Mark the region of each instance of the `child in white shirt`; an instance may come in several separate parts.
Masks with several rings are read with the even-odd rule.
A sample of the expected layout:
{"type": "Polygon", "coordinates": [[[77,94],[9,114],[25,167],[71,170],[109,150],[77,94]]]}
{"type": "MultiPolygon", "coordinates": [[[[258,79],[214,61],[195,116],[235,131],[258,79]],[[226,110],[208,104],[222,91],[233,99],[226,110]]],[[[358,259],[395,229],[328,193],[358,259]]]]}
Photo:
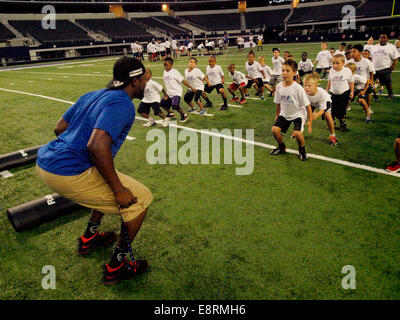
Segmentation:
{"type": "Polygon", "coordinates": [[[225,81],[224,74],[221,67],[216,64],[216,57],[212,55],[209,59],[209,64],[206,68],[206,74],[210,83],[205,86],[202,96],[207,102],[206,107],[212,107],[212,104],[207,95],[207,94],[211,93],[215,88],[218,94],[221,94],[223,101],[223,105],[219,110],[227,110],[228,108],[227,102],[227,98],[226,94],[224,90],[224,83],[225,81]]]}
{"type": "Polygon", "coordinates": [[[246,86],[248,82],[248,80],[245,75],[241,72],[240,71],[236,71],[235,66],[234,64],[230,64],[228,67],[229,72],[233,82],[229,85],[228,90],[231,94],[233,98],[230,102],[235,102],[239,101],[240,105],[246,102],[246,98],[245,97],[247,93],[247,89],[246,86]],[[236,96],[235,91],[238,90],[238,88],[241,94],[241,97],[240,102],[238,97],[236,96]]]}
{"type": "Polygon", "coordinates": [[[315,63],[317,63],[316,71],[319,75],[323,70],[323,79],[326,78],[326,77],[329,72],[330,64],[332,57],[331,52],[327,50],[327,44],[328,43],[324,42],[321,45],[321,50],[318,54],[315,63]]]}

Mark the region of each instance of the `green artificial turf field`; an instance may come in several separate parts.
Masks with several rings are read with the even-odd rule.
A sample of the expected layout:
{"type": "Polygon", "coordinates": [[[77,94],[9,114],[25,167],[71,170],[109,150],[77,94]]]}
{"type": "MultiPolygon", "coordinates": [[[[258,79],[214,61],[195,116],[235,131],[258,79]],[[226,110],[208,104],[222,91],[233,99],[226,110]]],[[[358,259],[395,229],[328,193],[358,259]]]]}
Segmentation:
{"type": "MultiPolygon", "coordinates": [[[[147,128],[142,127],[143,121],[136,120],[129,135],[137,139],[125,142],[116,158],[116,166],[120,171],[136,178],[152,190],[155,197],[142,228],[133,244],[135,257],[148,259],[151,265],[148,273],[110,288],[101,284],[102,264],[109,260],[113,248],[101,248],[85,259],[76,254],[77,239],[86,228],[90,210],[83,210],[60,218],[29,231],[16,234],[7,218],[6,209],[53,192],[39,180],[33,164],[12,169],[13,178],[0,178],[0,299],[400,299],[400,233],[399,178],[314,158],[302,163],[295,154],[272,157],[266,147],[254,146],[254,170],[251,175],[235,176],[236,164],[150,165],[146,160],[146,151],[153,141],[146,141],[147,128]],[[53,265],[56,270],[56,290],[44,290],[41,285],[44,265],[53,265]],[[356,269],[356,290],[342,289],[342,268],[350,264],[356,269]]],[[[312,135],[305,133],[308,153],[382,169],[394,159],[393,142],[399,131],[399,97],[389,102],[383,95],[378,103],[372,103],[374,124],[366,125],[361,107],[354,103],[348,114],[348,133],[337,132],[340,147],[329,146],[325,122],[320,119],[314,123],[312,135]]],[[[102,88],[111,79],[113,63],[118,57],[79,60],[68,64],[0,72],[0,88],[30,93],[73,102],[84,93],[102,88]]],[[[70,104],[35,96],[0,90],[0,155],[44,143],[54,139],[53,126],[70,104]]],[[[197,129],[254,129],[255,141],[270,145],[276,145],[271,133],[275,112],[273,99],[249,100],[243,107],[220,111],[221,98],[214,92],[210,95],[215,107],[207,111],[215,117],[192,115],[184,126],[197,129]]],[[[235,48],[230,48],[230,54],[216,57],[226,76],[226,83],[230,83],[227,67],[228,63],[235,63],[240,71],[245,72],[246,53],[237,53],[235,48]]],[[[320,44],[281,44],[280,49],[292,52],[298,60],[302,51],[308,51],[310,59],[315,59],[320,44]]],[[[119,230],[119,219],[114,216],[105,216],[100,230],[119,230]]],[[[163,67],[160,62],[150,64],[154,79],[162,84],[163,67]]],[[[188,60],[181,56],[174,65],[183,74],[188,60]]],[[[271,66],[271,45],[264,45],[264,51],[255,54],[265,56],[271,66]]],[[[400,73],[393,73],[395,94],[400,92],[400,73]]],[[[285,141],[288,148],[297,150],[297,143],[286,134],[285,141]]],[[[199,57],[199,68],[205,71],[208,57],[199,57]]]]}

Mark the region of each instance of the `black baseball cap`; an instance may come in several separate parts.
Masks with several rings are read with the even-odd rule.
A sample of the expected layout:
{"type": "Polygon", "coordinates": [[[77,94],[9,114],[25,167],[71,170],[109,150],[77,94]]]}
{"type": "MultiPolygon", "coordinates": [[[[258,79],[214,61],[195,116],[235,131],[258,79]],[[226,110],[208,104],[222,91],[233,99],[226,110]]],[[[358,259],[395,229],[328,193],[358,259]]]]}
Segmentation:
{"type": "Polygon", "coordinates": [[[130,57],[122,57],[116,61],[113,68],[113,78],[107,85],[107,89],[122,89],[130,81],[134,78],[139,77],[144,74],[146,70],[142,63],[138,60],[134,58],[130,57]]]}

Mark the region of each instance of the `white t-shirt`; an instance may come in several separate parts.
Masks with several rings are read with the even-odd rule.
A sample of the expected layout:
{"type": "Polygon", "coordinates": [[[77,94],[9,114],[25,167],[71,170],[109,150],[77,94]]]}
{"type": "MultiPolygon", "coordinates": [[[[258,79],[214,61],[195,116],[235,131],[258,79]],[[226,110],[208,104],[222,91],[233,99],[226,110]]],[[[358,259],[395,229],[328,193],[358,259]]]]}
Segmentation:
{"type": "Polygon", "coordinates": [[[322,88],[318,87],[318,90],[316,95],[312,96],[307,94],[308,100],[309,98],[310,104],[311,106],[319,109],[320,111],[325,110],[328,108],[328,102],[332,103],[331,97],[327,91],[322,88]]]}
{"type": "Polygon", "coordinates": [[[194,43],[190,42],[188,44],[188,49],[192,49],[193,48],[193,44],[194,43]]]}
{"type": "Polygon", "coordinates": [[[334,54],[334,55],[339,54],[340,54],[344,56],[345,56],[346,51],[344,51],[336,50],[334,54]]]}
{"type": "Polygon", "coordinates": [[[330,61],[332,57],[330,51],[326,50],[318,53],[316,60],[318,63],[317,62],[317,67],[318,69],[322,69],[329,68],[330,66],[330,61]]]}
{"type": "Polygon", "coordinates": [[[314,66],[311,60],[309,59],[308,59],[305,61],[301,60],[298,65],[298,70],[301,70],[305,72],[309,72],[312,71],[314,66]]]}
{"type": "Polygon", "coordinates": [[[201,42],[201,44],[197,46],[197,49],[201,50],[205,48],[205,47],[201,42]]]}
{"type": "Polygon", "coordinates": [[[353,59],[352,59],[349,61],[355,64],[357,68],[355,74],[359,75],[366,78],[366,79],[370,79],[370,72],[375,73],[375,71],[374,64],[370,61],[367,59],[363,57],[361,57],[361,60],[357,62],[353,59]]]}
{"type": "Polygon", "coordinates": [[[144,92],[144,97],[141,102],[148,103],[153,103],[158,102],[159,104],[161,100],[160,97],[160,92],[162,91],[163,87],[162,85],[151,79],[147,82],[144,92]]]}
{"type": "Polygon", "coordinates": [[[276,104],[280,104],[280,116],[284,117],[288,121],[294,120],[300,117],[305,120],[307,116],[307,111],[306,107],[311,104],[304,89],[301,85],[296,82],[292,82],[294,83],[288,87],[284,87],[284,82],[280,82],[276,87],[276,89],[274,101],[276,104]]]}
{"type": "Polygon", "coordinates": [[[242,85],[240,84],[245,83],[247,86],[248,80],[244,74],[242,72],[235,70],[234,74],[232,75],[229,71],[229,75],[231,76],[233,83],[237,84],[238,85],[242,85]]]}
{"type": "Polygon", "coordinates": [[[216,46],[215,45],[214,41],[210,41],[208,44],[208,46],[212,47],[216,46]]]}
{"type": "Polygon", "coordinates": [[[165,84],[166,92],[167,90],[167,95],[171,98],[175,96],[177,96],[181,97],[182,95],[182,87],[181,83],[184,79],[184,78],[176,69],[172,68],[170,71],[164,71],[163,78],[165,84]]]}
{"type": "Polygon", "coordinates": [[[191,71],[188,70],[190,69],[186,69],[185,72],[185,77],[191,86],[197,90],[199,90],[203,91],[204,89],[204,85],[203,80],[205,77],[204,73],[199,69],[197,68],[195,68],[191,71]]]}
{"type": "Polygon", "coordinates": [[[154,44],[150,43],[147,45],[147,52],[149,53],[153,53],[155,52],[155,48],[154,44]]]}
{"type": "Polygon", "coordinates": [[[276,58],[272,57],[273,71],[272,75],[279,76],[282,74],[282,66],[285,61],[283,57],[279,56],[279,57],[275,59],[276,58]]]}
{"type": "Polygon", "coordinates": [[[132,43],[131,45],[132,53],[137,53],[138,52],[138,48],[136,43],[132,43]]]}
{"type": "Polygon", "coordinates": [[[171,48],[171,44],[168,40],[164,42],[166,48],[171,48]]]}
{"type": "Polygon", "coordinates": [[[171,45],[173,50],[174,48],[174,50],[177,49],[177,41],[176,40],[172,40],[171,45]]]}
{"type": "Polygon", "coordinates": [[[262,78],[263,80],[263,82],[269,82],[270,80],[270,78],[272,74],[272,69],[267,65],[266,64],[263,68],[261,65],[262,70],[264,71],[265,77],[266,78],[262,78]]]}
{"type": "Polygon", "coordinates": [[[160,45],[161,51],[165,51],[166,49],[166,44],[164,43],[160,43],[160,45]]]}
{"type": "Polygon", "coordinates": [[[215,65],[212,69],[208,64],[206,68],[206,73],[210,83],[213,86],[222,83],[222,76],[224,76],[224,74],[221,67],[219,65],[215,65]]]}
{"type": "Polygon", "coordinates": [[[244,45],[245,41],[244,38],[240,37],[237,39],[239,45],[244,45]]]}
{"type": "Polygon", "coordinates": [[[366,44],[366,46],[365,44],[363,50],[368,50],[370,53],[372,55],[374,47],[374,45],[370,45],[366,44]]]}
{"type": "Polygon", "coordinates": [[[375,45],[372,54],[372,58],[375,66],[375,70],[377,71],[389,68],[391,67],[394,60],[398,58],[399,58],[399,54],[396,48],[393,44],[388,43],[387,45],[383,46],[379,44],[375,45]]]}
{"type": "Polygon", "coordinates": [[[245,63],[246,71],[247,75],[252,78],[256,79],[259,78],[263,78],[263,76],[261,72],[263,70],[259,63],[256,61],[252,62],[254,63],[250,65],[248,61],[245,63]]]}
{"type": "Polygon", "coordinates": [[[224,40],[222,39],[221,38],[218,42],[219,47],[223,47],[224,43],[224,40]]]}
{"type": "Polygon", "coordinates": [[[330,90],[333,94],[337,95],[341,95],[342,94],[350,89],[349,84],[354,82],[354,77],[350,69],[346,67],[342,67],[344,68],[340,71],[336,71],[332,68],[329,73],[328,80],[331,81],[331,85],[330,90]]]}
{"type": "Polygon", "coordinates": [[[355,90],[364,90],[366,85],[368,77],[367,79],[366,77],[356,74],[354,74],[354,86],[355,90]]]}

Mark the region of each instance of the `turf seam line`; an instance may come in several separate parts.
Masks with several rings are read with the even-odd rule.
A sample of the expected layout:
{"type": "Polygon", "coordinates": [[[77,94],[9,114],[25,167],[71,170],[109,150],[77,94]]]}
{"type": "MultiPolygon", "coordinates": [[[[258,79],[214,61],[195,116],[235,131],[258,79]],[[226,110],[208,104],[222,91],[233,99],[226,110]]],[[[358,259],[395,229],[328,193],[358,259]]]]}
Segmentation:
{"type": "MultiPolygon", "coordinates": [[[[324,161],[342,165],[376,173],[378,173],[395,177],[400,178],[400,174],[394,173],[389,172],[383,169],[380,169],[365,165],[354,163],[347,161],[314,154],[307,153],[308,157],[324,161]]],[[[209,135],[212,136],[216,136],[227,139],[237,141],[248,144],[252,144],[258,146],[269,149],[275,149],[276,146],[271,145],[260,142],[243,139],[208,131],[204,131],[210,129],[198,129],[172,124],[174,123],[169,123],[170,126],[189,131],[191,131],[209,135]]],[[[75,103],[70,101],[69,101],[47,96],[14,90],[0,88],[0,90],[10,92],[28,95],[61,102],[66,103],[71,105],[75,103]]],[[[285,152],[297,155],[299,151],[288,149],[287,148],[285,152]]],[[[134,119],[145,121],[149,121],[146,119],[138,116],[134,119]]]]}

